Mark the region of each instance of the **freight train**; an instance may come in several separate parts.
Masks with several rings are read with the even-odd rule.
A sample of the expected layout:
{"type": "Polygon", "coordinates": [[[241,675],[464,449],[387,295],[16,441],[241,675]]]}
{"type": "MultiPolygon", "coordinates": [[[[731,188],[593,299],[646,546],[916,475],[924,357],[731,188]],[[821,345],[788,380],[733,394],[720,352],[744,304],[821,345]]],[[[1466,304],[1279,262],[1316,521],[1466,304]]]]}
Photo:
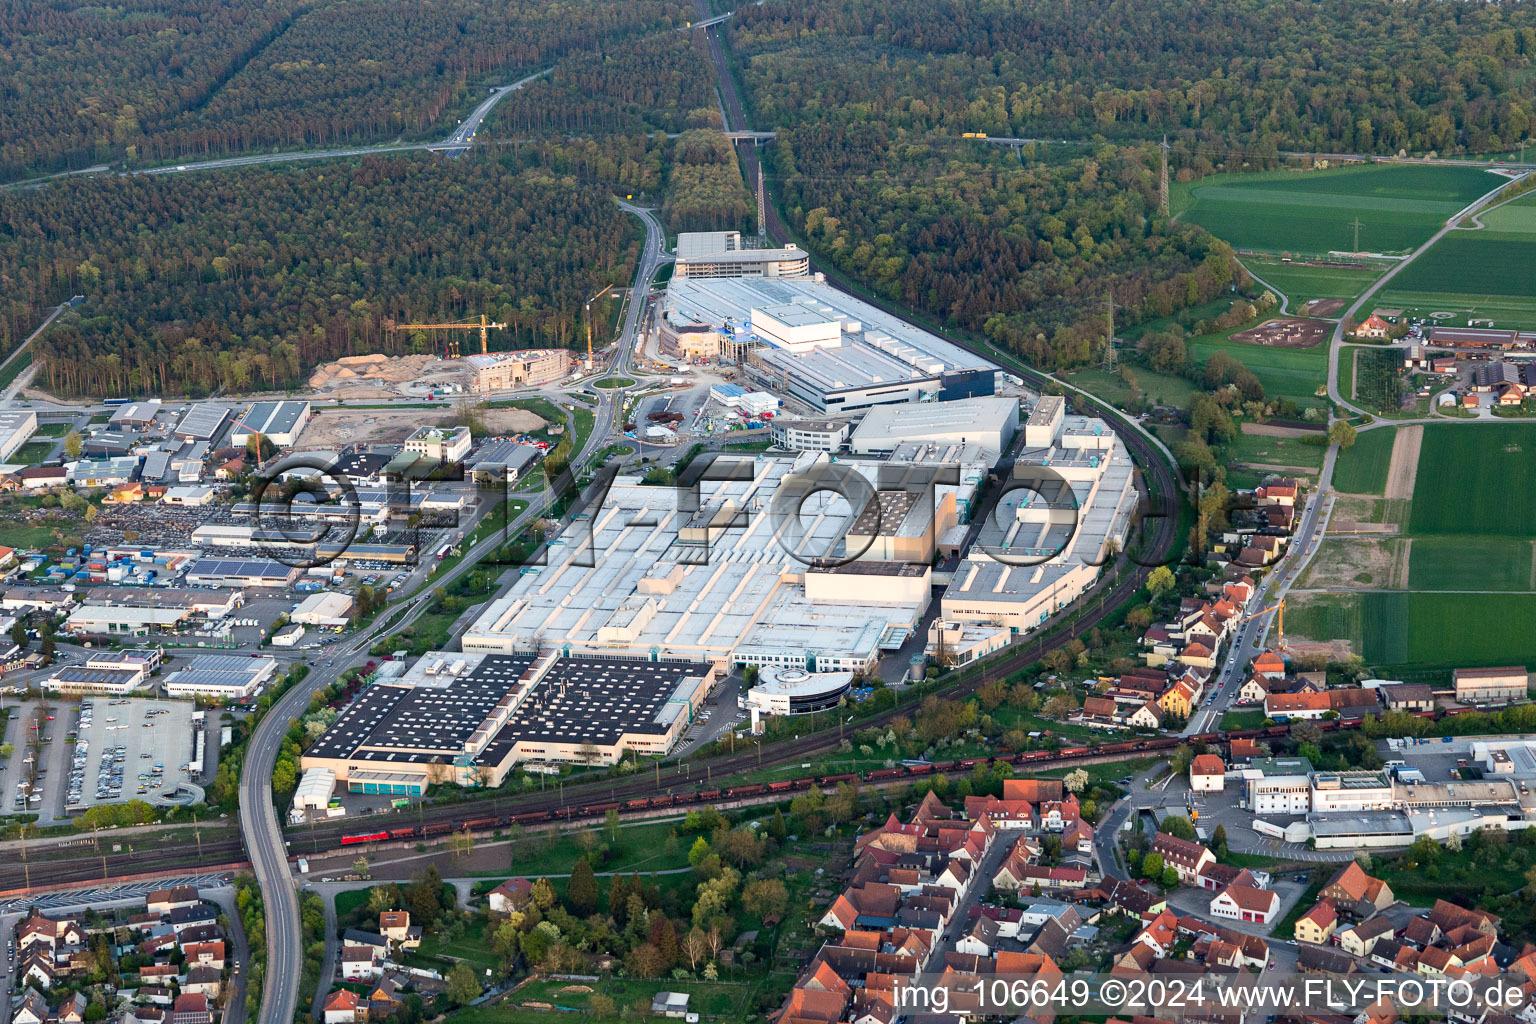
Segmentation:
{"type": "MultiPolygon", "coordinates": [[[[1277,724],[1253,729],[1206,733],[1190,737],[1160,736],[1093,746],[1080,746],[934,762],[913,763],[868,771],[808,776],[790,780],[753,783],[659,796],[641,797],[494,817],[471,818],[454,823],[442,822],[342,836],[341,844],[350,845],[441,836],[457,830],[482,831],[516,825],[523,826],[604,818],[611,809],[623,815],[703,804],[725,808],[760,797],[836,786],[845,782],[885,783],[903,778],[972,771],[979,765],[1027,766],[1048,763],[1054,768],[1061,763],[1172,750],[1184,743],[1204,743],[1211,746],[1223,746],[1233,738],[1266,739],[1288,735],[1290,724],[1277,724]]],[[[1360,727],[1358,721],[1328,720],[1311,723],[1324,733],[1360,727]]],[[[1433,719],[1460,714],[1472,709],[1460,708],[1444,711],[1419,711],[1414,717],[1433,719]]]]}

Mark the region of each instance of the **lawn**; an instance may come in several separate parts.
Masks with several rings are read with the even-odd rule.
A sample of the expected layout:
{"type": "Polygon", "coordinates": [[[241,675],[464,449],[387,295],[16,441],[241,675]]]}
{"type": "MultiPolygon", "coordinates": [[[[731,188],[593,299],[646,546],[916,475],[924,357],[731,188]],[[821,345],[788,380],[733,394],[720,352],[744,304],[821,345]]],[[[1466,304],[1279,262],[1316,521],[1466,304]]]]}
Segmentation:
{"type": "Polygon", "coordinates": [[[760,980],[744,983],[679,980],[648,980],[606,977],[592,984],[556,980],[535,981],[522,987],[507,1002],[466,1009],[447,1018],[448,1024],[550,1024],[567,1018],[607,1023],[648,1017],[651,998],[659,991],[677,991],[690,993],[689,1011],[699,1013],[707,1020],[742,1021],[758,1017],[752,1010],[760,980]],[[616,1010],[611,1016],[597,1017],[590,1010],[591,992],[579,990],[588,986],[612,999],[616,1010]],[[560,1009],[552,1011],[517,1005],[524,1002],[546,1003],[560,1009]],[[641,1003],[645,1010],[635,1009],[641,1003]]]}
{"type": "MultiPolygon", "coordinates": [[[[1153,404],[1186,408],[1196,392],[1194,385],[1183,377],[1161,373],[1138,366],[1129,366],[1128,370],[1143,393],[1153,404]]],[[[1124,408],[1130,400],[1131,387],[1118,373],[1097,369],[1083,369],[1061,377],[1067,382],[1115,405],[1124,408]]]]}
{"type": "Polygon", "coordinates": [[[0,544],[17,549],[39,549],[49,547],[55,543],[55,531],[53,527],[35,526],[27,526],[18,521],[4,520],[0,522],[0,544]]]}
{"type": "Polygon", "coordinates": [[[680,837],[675,844],[668,841],[680,825],[681,821],[645,822],[620,828],[615,842],[610,844],[605,829],[563,830],[552,833],[556,840],[552,845],[542,836],[527,831],[516,841],[509,862],[512,875],[568,875],[577,859],[585,854],[587,849],[582,840],[584,831],[594,840],[593,847],[608,845],[611,850],[610,856],[595,868],[600,872],[659,871],[688,866],[687,853],[692,841],[692,837],[680,837]]]}
{"type": "Polygon", "coordinates": [[[1351,301],[1364,292],[1381,274],[1372,268],[1364,270],[1327,267],[1313,267],[1293,263],[1263,262],[1249,259],[1244,261],[1250,272],[1285,294],[1290,301],[1289,313],[1303,313],[1302,304],[1310,300],[1334,298],[1351,301]]]}
{"type": "Polygon", "coordinates": [[[1326,449],[1316,445],[1303,444],[1301,438],[1284,438],[1240,432],[1235,440],[1224,447],[1228,465],[1234,464],[1288,466],[1320,471],[1326,449]]]}
{"type": "Polygon", "coordinates": [[[1245,730],[1258,727],[1262,724],[1266,716],[1263,710],[1256,709],[1243,711],[1231,711],[1224,714],[1219,725],[1219,731],[1245,730]]]}
{"type": "Polygon", "coordinates": [[[1531,512],[1536,502],[1536,424],[1513,422],[1464,427],[1453,425],[1432,425],[1425,428],[1409,522],[1409,532],[1416,536],[1428,534],[1530,536],[1531,512]]]}
{"type": "Polygon", "coordinates": [[[1480,169],[1442,166],[1373,165],[1320,171],[1216,175],[1174,187],[1174,205],[1185,220],[1199,224],[1239,248],[1271,252],[1291,252],[1320,255],[1333,251],[1356,251],[1354,221],[1360,220],[1359,251],[1400,252],[1416,248],[1453,214],[1503,181],[1480,169]]]}
{"type": "Polygon", "coordinates": [[[1298,349],[1263,346],[1236,341],[1223,334],[1194,336],[1185,342],[1190,359],[1205,362],[1215,351],[1225,351],[1256,375],[1263,387],[1267,398],[1288,397],[1300,406],[1323,408],[1327,400],[1316,395],[1317,389],[1326,383],[1328,347],[1325,343],[1309,349],[1298,349]]]}
{"type": "Polygon", "coordinates": [[[65,437],[72,429],[72,423],[40,423],[35,433],[37,437],[65,437]]]}
{"type": "Polygon", "coordinates": [[[10,461],[25,464],[38,464],[48,458],[53,450],[55,444],[51,439],[41,441],[30,441],[24,445],[12,455],[10,461]]]}
{"type": "Polygon", "coordinates": [[[1336,461],[1332,482],[1335,489],[1347,494],[1384,494],[1397,428],[1378,428],[1358,433],[1354,444],[1340,453],[1336,461]]]}
{"type": "Polygon", "coordinates": [[[1532,543],[1530,539],[1496,536],[1462,536],[1436,535],[1413,539],[1410,553],[1409,586],[1411,590],[1489,590],[1530,591],[1533,565],[1532,543]]]}

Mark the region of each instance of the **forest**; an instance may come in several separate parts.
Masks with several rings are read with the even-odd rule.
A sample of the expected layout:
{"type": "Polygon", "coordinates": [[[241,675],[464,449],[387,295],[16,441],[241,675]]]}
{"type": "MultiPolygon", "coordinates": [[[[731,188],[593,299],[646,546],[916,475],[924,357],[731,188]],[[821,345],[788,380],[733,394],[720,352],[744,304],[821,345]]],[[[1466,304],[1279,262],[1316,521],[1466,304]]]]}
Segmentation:
{"type": "Polygon", "coordinates": [[[673,133],[719,123],[712,77],[700,71],[699,55],[688,32],[670,32],[634,39],[623,46],[572,55],[559,63],[547,77],[504,98],[481,128],[497,136],[515,138],[542,132],[614,134],[660,131],[673,133]]]}
{"type": "Polygon", "coordinates": [[[692,16],[678,0],[436,0],[404,4],[388,0],[268,0],[234,5],[212,0],[128,0],[109,6],[0,0],[0,33],[7,59],[0,71],[0,180],[115,161],[164,161],[254,149],[382,142],[446,132],[491,86],[575,52],[586,53],[643,32],[668,32],[692,16]]]}
{"type": "Polygon", "coordinates": [[[760,126],[885,124],[899,136],[980,132],[1009,137],[1051,133],[1116,140],[1149,139],[1167,132],[1181,145],[1176,167],[1198,158],[1238,169],[1243,160],[1271,160],[1282,149],[1376,153],[1489,152],[1518,146],[1532,135],[1536,10],[1525,4],[1446,3],[1441,0],[1234,0],[1217,4],[1194,0],[809,0],[798,4],[743,5],[727,25],[760,126]]]}
{"type": "Polygon", "coordinates": [[[78,292],[87,298],[34,343],[38,386],[61,395],[205,394],[293,387],[314,364],[348,354],[401,351],[409,340],[384,329],[385,319],[454,320],[483,312],[510,323],[497,348],[574,344],[583,333],[580,318],[583,301],[604,284],[631,278],[641,236],[640,226],[612,203],[611,192],[537,165],[533,153],[446,159],[426,155],[380,156],[300,168],[162,176],[101,177],[60,181],[44,189],[0,193],[0,287],[12,305],[0,350],[15,345],[22,307],[30,307],[34,324],[42,308],[78,292]]]}
{"type": "Polygon", "coordinates": [[[880,295],[965,329],[982,332],[1046,370],[1082,365],[1101,354],[1111,299],[1120,325],[1161,316],[1214,298],[1239,272],[1229,247],[1195,226],[1172,223],[1156,215],[1157,157],[1153,147],[1100,146],[1093,156],[1023,164],[1004,150],[984,150],[967,162],[919,144],[897,145],[879,122],[856,126],[814,126],[783,132],[769,150],[785,212],[812,250],[880,295]]]}

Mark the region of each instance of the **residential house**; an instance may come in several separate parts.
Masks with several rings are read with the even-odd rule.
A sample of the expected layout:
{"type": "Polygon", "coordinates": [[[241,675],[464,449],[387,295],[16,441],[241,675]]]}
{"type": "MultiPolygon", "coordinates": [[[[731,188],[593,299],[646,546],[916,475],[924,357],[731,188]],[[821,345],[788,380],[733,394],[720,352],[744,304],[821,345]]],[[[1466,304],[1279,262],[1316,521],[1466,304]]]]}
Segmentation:
{"type": "Polygon", "coordinates": [[[213,1017],[207,996],[199,993],[183,993],[175,998],[169,1020],[169,1024],[212,1024],[213,1017]]]}
{"type": "Polygon", "coordinates": [[[378,978],[383,974],[381,953],[375,947],[356,945],[343,946],[341,957],[342,976],[350,981],[366,981],[378,978]]]}
{"type": "Polygon", "coordinates": [[[1298,942],[1322,945],[1328,943],[1334,934],[1338,921],[1338,914],[1332,903],[1321,899],[1311,910],[1298,919],[1294,927],[1294,934],[1298,942]]]}
{"type": "Polygon", "coordinates": [[[514,878],[500,884],[488,894],[488,907],[494,913],[506,914],[525,906],[531,894],[532,882],[525,878],[514,878]]]}
{"type": "Polygon", "coordinates": [[[358,995],[347,989],[337,989],[328,996],[323,1006],[323,1024],[357,1024],[367,1019],[367,1009],[358,995]]]}
{"type": "Polygon", "coordinates": [[[1275,680],[1284,679],[1286,672],[1286,663],[1279,655],[1272,651],[1265,651],[1254,658],[1249,668],[1253,675],[1266,679],[1275,680]]]}
{"type": "Polygon", "coordinates": [[[1385,340],[1389,338],[1391,333],[1391,328],[1389,324],[1378,316],[1373,314],[1358,325],[1353,332],[1355,337],[1367,340],[1385,340]]]}
{"type": "Polygon", "coordinates": [[[1337,872],[1319,894],[1319,899],[1328,901],[1337,909],[1359,919],[1369,918],[1393,903],[1395,898],[1389,886],[1383,881],[1367,874],[1358,862],[1352,861],[1337,872]]]}
{"type": "Polygon", "coordinates": [[[394,945],[407,949],[419,947],[423,935],[421,927],[413,928],[410,923],[410,915],[408,911],[386,911],[380,913],[379,924],[379,932],[394,945]]]}
{"type": "Polygon", "coordinates": [[[1225,766],[1219,756],[1207,753],[1195,756],[1191,762],[1189,770],[1189,779],[1191,790],[1195,792],[1219,792],[1223,790],[1225,778],[1225,766]]]}
{"type": "Polygon", "coordinates": [[[196,907],[201,903],[197,888],[191,886],[179,886],[151,891],[146,898],[146,910],[149,914],[163,916],[178,910],[196,907]]]}
{"type": "Polygon", "coordinates": [[[979,916],[971,927],[955,944],[955,951],[989,958],[999,942],[999,924],[987,916],[979,916]]]}
{"type": "Polygon", "coordinates": [[[1152,844],[1152,851],[1161,856],[1165,866],[1174,868],[1183,884],[1196,884],[1202,868],[1215,860],[1214,854],[1206,847],[1198,843],[1182,839],[1167,833],[1158,833],[1152,844]]]}
{"type": "Polygon", "coordinates": [[[1365,957],[1371,954],[1379,940],[1393,938],[1396,930],[1392,922],[1383,915],[1379,914],[1364,921],[1339,929],[1337,935],[1339,947],[1358,957],[1365,957]]]}
{"type": "Polygon", "coordinates": [[[50,1008],[44,996],[34,988],[28,986],[11,1018],[11,1024],[46,1024],[50,1016],[50,1008]]]}
{"type": "Polygon", "coordinates": [[[1159,727],[1161,723],[1161,714],[1155,701],[1149,700],[1124,718],[1126,725],[1135,728],[1151,730],[1159,727]]]}
{"type": "Polygon", "coordinates": [[[222,985],[222,971],[210,966],[195,966],[188,971],[180,987],[183,993],[196,993],[204,995],[211,1001],[216,1001],[221,993],[222,985]]]}

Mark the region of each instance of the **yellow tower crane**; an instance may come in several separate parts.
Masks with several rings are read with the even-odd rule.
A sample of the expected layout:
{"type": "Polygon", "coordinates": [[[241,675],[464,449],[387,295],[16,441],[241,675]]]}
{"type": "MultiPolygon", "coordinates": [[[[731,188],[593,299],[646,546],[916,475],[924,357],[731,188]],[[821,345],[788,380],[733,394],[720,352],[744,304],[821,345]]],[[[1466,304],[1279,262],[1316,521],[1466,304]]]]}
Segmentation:
{"type": "MultiPolygon", "coordinates": [[[[472,320],[452,323],[414,323],[402,324],[391,321],[385,321],[386,329],[392,331],[436,331],[479,330],[481,341],[481,354],[488,353],[488,330],[492,328],[505,329],[508,325],[504,322],[491,322],[485,314],[481,314],[477,323],[472,320]]],[[[458,358],[460,354],[458,339],[450,339],[446,345],[445,358],[458,358]]]]}
{"type": "Polygon", "coordinates": [[[1277,645],[1280,650],[1286,650],[1284,627],[1284,611],[1287,598],[1282,597],[1276,604],[1239,619],[1239,624],[1272,612],[1277,612],[1277,625],[1278,641],[1277,645]]]}
{"type": "Polygon", "coordinates": [[[592,366],[592,332],[591,305],[614,287],[611,283],[588,300],[585,305],[586,336],[587,346],[586,369],[590,370],[592,366]]]}

